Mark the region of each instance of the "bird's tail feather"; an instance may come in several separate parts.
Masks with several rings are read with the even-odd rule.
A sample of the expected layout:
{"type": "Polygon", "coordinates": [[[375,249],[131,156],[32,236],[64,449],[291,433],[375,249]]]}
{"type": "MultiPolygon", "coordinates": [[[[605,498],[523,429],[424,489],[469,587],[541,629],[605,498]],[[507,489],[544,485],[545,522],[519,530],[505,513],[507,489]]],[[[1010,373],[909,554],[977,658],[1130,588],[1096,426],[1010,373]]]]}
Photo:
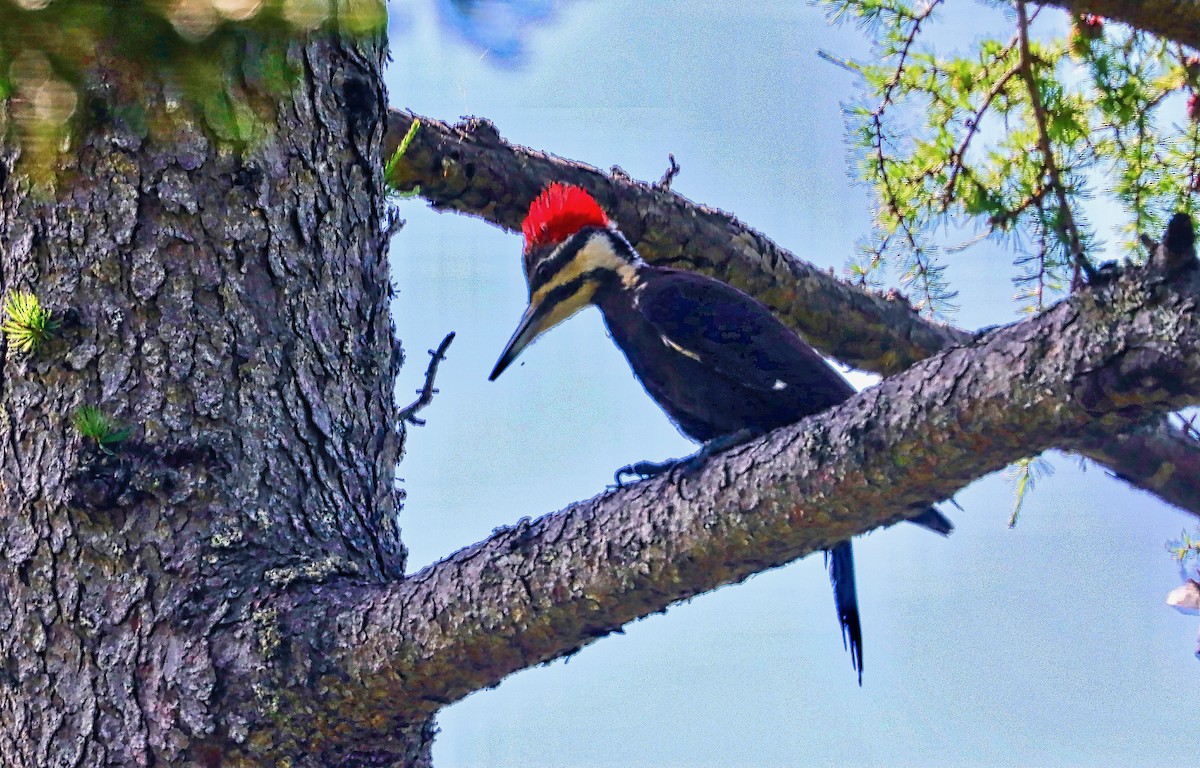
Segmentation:
{"type": "Polygon", "coordinates": [[[954,529],[953,523],[934,507],[930,507],[920,513],[909,518],[909,521],[927,529],[947,537],[954,529]]]}
{"type": "Polygon", "coordinates": [[[862,632],[857,600],[852,547],[850,541],[845,541],[826,552],[826,559],[835,599],[835,605],[842,631],[844,646],[850,651],[853,667],[858,674],[858,682],[861,687],[863,665],[862,632]]]}

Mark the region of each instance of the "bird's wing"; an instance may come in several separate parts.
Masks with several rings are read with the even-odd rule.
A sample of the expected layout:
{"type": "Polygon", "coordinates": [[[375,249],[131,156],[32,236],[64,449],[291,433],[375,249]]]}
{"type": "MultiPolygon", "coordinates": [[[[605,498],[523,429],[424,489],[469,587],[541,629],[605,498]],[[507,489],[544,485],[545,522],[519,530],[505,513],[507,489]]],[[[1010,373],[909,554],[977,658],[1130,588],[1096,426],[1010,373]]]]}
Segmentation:
{"type": "MultiPolygon", "coordinates": [[[[696,358],[725,377],[753,389],[778,391],[779,381],[793,388],[789,402],[801,407],[795,418],[832,407],[855,394],[854,388],[810,346],[782,323],[761,303],[728,284],[695,273],[659,267],[660,279],[649,281],[638,300],[639,310],[664,338],[664,342],[696,358]]],[[[953,529],[952,523],[933,507],[910,519],[914,523],[947,536],[953,529]]]]}
{"type": "Polygon", "coordinates": [[[795,388],[806,393],[805,400],[811,403],[811,413],[823,410],[852,396],[855,389],[814,350],[796,334],[784,325],[760,302],[728,284],[695,273],[661,268],[662,279],[649,281],[638,298],[638,308],[663,337],[664,343],[699,360],[709,367],[747,387],[767,391],[795,388]]]}

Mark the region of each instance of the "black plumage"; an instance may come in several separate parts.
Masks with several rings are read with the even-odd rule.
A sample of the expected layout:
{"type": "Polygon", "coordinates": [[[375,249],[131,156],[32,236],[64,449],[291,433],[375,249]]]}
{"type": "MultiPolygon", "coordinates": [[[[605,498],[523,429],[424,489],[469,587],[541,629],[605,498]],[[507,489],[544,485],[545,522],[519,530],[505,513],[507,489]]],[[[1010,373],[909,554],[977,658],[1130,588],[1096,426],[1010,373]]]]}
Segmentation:
{"type": "Polygon", "coordinates": [[[746,429],[765,432],[826,409],[851,397],[856,391],[808,345],[756,300],[726,283],[692,272],[642,265],[638,269],[638,285],[632,290],[600,289],[594,297],[614,340],[649,393],[687,436],[702,443],[746,429]]]}
{"type": "MultiPolygon", "coordinates": [[[[533,339],[588,303],[598,306],[614,341],[649,394],[686,436],[699,442],[720,444],[784,426],[848,400],[856,390],[801,338],[752,297],[730,285],[696,273],[645,264],[590,196],[579,188],[552,185],[533,204],[523,227],[526,238],[524,261],[530,288],[530,306],[491,375],[494,380],[533,339]]],[[[857,601],[851,543],[846,540],[826,553],[841,631],[862,684],[862,631],[857,601]]],[[[946,535],[953,526],[932,507],[912,521],[946,535]]]]}
{"type": "MultiPolygon", "coordinates": [[[[825,410],[852,397],[857,391],[802,339],[757,300],[727,283],[689,271],[648,265],[638,260],[633,287],[613,278],[602,281],[592,300],[600,310],[613,340],[627,358],[634,373],[649,394],[686,436],[699,442],[707,442],[746,430],[758,433],[773,430],[825,410]]],[[[863,665],[862,635],[851,543],[846,540],[825,553],[839,621],[860,685],[863,665]]],[[[940,533],[948,534],[953,526],[932,508],[915,521],[940,533]]],[[[632,260],[637,258],[619,233],[600,229],[601,236],[612,238],[614,251],[632,260]]]]}
{"type": "MultiPolygon", "coordinates": [[[[686,436],[704,443],[746,429],[763,432],[783,426],[842,402],[855,394],[854,388],[817,353],[756,300],[726,283],[695,273],[640,264],[637,269],[638,284],[631,291],[613,280],[598,290],[594,299],[617,346],[622,350],[643,387],[686,436]]],[[[860,683],[863,668],[861,619],[858,609],[851,542],[846,540],[827,552],[827,559],[839,622],[860,683]]]]}

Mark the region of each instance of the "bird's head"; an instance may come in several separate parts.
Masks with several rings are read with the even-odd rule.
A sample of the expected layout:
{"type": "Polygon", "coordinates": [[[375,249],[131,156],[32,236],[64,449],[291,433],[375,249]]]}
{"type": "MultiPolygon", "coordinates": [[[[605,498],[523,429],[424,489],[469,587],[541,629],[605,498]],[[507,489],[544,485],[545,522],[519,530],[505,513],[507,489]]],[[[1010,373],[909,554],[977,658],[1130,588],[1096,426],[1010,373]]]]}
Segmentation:
{"type": "Polygon", "coordinates": [[[495,380],[529,344],[542,334],[594,301],[598,291],[610,288],[632,288],[636,283],[638,257],[623,237],[610,223],[604,211],[590,194],[580,187],[553,183],[532,202],[522,227],[525,241],[524,264],[529,287],[529,306],[488,379],[495,380]]]}

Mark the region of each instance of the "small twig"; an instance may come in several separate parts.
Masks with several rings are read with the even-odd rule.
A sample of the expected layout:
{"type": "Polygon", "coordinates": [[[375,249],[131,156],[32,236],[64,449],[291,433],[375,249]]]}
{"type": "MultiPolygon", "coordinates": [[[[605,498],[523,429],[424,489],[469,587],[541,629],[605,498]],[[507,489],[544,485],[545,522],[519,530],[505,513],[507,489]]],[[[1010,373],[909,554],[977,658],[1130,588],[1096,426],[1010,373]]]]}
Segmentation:
{"type": "Polygon", "coordinates": [[[388,241],[406,225],[406,220],[399,217],[398,213],[392,210],[387,213],[387,220],[383,229],[384,238],[388,241]]]}
{"type": "Polygon", "coordinates": [[[1181,423],[1180,426],[1183,433],[1195,440],[1200,440],[1200,433],[1195,424],[1198,416],[1194,415],[1189,418],[1185,419],[1180,414],[1176,414],[1181,423]]]}
{"type": "Polygon", "coordinates": [[[933,0],[921,11],[910,19],[912,24],[898,57],[895,71],[882,90],[880,104],[871,114],[874,139],[875,160],[884,188],[884,201],[905,235],[910,247],[916,252],[920,250],[914,233],[908,225],[891,186],[891,180],[888,174],[884,144],[886,140],[884,135],[883,114],[892,103],[892,95],[902,78],[908,55],[924,21],[930,17],[936,7],[943,0],[933,0]]]}
{"type": "MultiPolygon", "coordinates": [[[[973,115],[966,123],[967,130],[960,144],[954,153],[952,171],[943,193],[943,210],[948,209],[960,174],[965,164],[965,158],[971,141],[975,135],[984,116],[994,100],[1003,92],[1011,79],[1019,74],[1019,67],[1012,67],[997,79],[973,115]]],[[[996,58],[1001,61],[1017,43],[1014,39],[996,58]]]]}
{"type": "Polygon", "coordinates": [[[872,286],[871,276],[880,266],[884,260],[886,251],[890,244],[891,234],[882,233],[876,246],[870,248],[870,260],[859,272],[856,284],[866,288],[879,287],[883,283],[876,278],[876,284],[872,286]]]}
{"type": "Polygon", "coordinates": [[[1075,276],[1072,282],[1072,289],[1078,287],[1080,272],[1090,281],[1096,277],[1096,271],[1087,260],[1083,252],[1082,240],[1070,209],[1066,191],[1055,159],[1048,131],[1046,114],[1041,99],[1033,67],[1034,59],[1029,42],[1029,21],[1024,0],[1019,0],[1016,4],[1020,50],[1019,71],[1029,91],[1030,104],[1038,134],[1039,147],[1044,159],[1045,169],[1058,198],[1060,214],[1060,228],[1069,243],[1068,247],[1075,267],[1075,276]]]}
{"type": "MultiPolygon", "coordinates": [[[[903,210],[899,195],[893,189],[887,167],[887,158],[884,148],[885,139],[881,108],[873,113],[875,162],[882,184],[881,200],[887,213],[893,217],[911,252],[912,263],[908,269],[906,281],[916,283],[925,296],[919,311],[925,312],[930,319],[934,319],[941,310],[938,304],[944,304],[949,310],[954,308],[950,303],[956,294],[942,290],[935,285],[940,270],[934,265],[932,256],[922,245],[916,231],[903,210]]],[[[866,271],[873,269],[883,257],[883,249],[879,248],[866,271]]]]}
{"type": "Polygon", "coordinates": [[[442,341],[436,350],[429,350],[431,360],[426,371],[424,386],[418,391],[418,398],[410,405],[400,410],[397,420],[402,423],[406,421],[416,426],[424,426],[425,420],[417,418],[415,414],[430,404],[434,394],[439,391],[433,386],[439,363],[445,359],[445,353],[455,336],[455,332],[450,332],[442,341]]]}
{"type": "Polygon", "coordinates": [[[909,224],[899,201],[899,197],[893,189],[890,176],[887,167],[887,159],[884,146],[885,142],[884,129],[881,117],[882,113],[880,109],[872,114],[874,138],[875,163],[883,186],[883,201],[889,214],[894,217],[908,244],[914,253],[921,253],[921,247],[913,230],[909,224]]]}
{"type": "Polygon", "coordinates": [[[989,218],[988,225],[1002,229],[1017,221],[1019,217],[1031,208],[1037,208],[1043,205],[1044,200],[1050,189],[1043,186],[1035,190],[1027,197],[1013,207],[989,218]]]}
{"type": "MultiPolygon", "coordinates": [[[[883,116],[888,107],[892,105],[895,91],[900,86],[908,59],[923,24],[933,13],[943,0],[931,0],[921,10],[908,17],[909,28],[896,60],[895,71],[880,93],[881,102],[870,114],[872,123],[874,159],[882,188],[880,195],[885,209],[894,220],[912,254],[913,263],[909,270],[910,280],[916,280],[925,295],[923,310],[932,318],[937,314],[939,301],[953,297],[942,295],[932,284],[936,271],[929,254],[923,247],[893,185],[888,170],[888,159],[885,148],[886,140],[883,116]]],[[[863,270],[861,282],[865,286],[868,274],[877,267],[883,257],[885,245],[875,250],[873,258],[863,270]]]]}
{"type": "Polygon", "coordinates": [[[881,114],[892,102],[892,94],[901,81],[910,50],[919,34],[922,23],[931,17],[935,9],[944,0],[931,0],[921,11],[912,15],[909,20],[913,24],[905,38],[902,48],[899,54],[895,72],[882,91],[882,100],[877,112],[881,114]]]}
{"type": "Polygon", "coordinates": [[[661,191],[669,191],[672,181],[680,173],[680,167],[677,163],[673,154],[668,153],[669,166],[658,182],[653,185],[654,189],[661,191]]]}

